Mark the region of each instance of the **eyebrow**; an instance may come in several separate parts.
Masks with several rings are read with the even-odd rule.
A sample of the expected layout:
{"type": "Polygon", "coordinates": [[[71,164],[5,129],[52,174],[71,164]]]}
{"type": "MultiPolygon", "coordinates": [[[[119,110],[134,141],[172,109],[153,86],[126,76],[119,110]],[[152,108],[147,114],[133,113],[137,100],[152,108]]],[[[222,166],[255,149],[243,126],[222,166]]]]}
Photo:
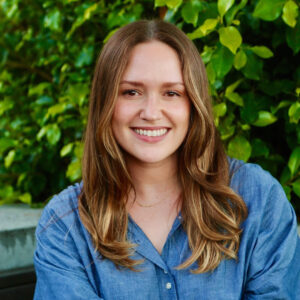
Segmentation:
{"type": "MultiPolygon", "coordinates": [[[[121,84],[130,84],[136,86],[143,86],[145,85],[141,82],[133,81],[124,80],[119,83],[121,84]]],[[[184,87],[185,85],[181,82],[165,82],[161,85],[168,87],[168,86],[181,85],[184,87]]]]}

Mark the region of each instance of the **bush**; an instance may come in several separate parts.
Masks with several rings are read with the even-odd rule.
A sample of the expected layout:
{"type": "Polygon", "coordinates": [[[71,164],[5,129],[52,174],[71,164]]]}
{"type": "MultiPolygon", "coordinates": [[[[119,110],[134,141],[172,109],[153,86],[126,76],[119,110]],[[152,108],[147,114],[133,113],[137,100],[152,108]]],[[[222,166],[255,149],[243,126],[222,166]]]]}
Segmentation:
{"type": "Polygon", "coordinates": [[[300,49],[298,3],[293,0],[266,0],[252,1],[242,0],[237,3],[233,0],[206,1],[158,0],[134,0],[109,2],[68,0],[56,1],[26,0],[0,0],[0,63],[1,67],[0,76],[0,161],[0,204],[20,201],[37,206],[71,183],[81,179],[80,162],[82,151],[82,136],[87,116],[88,99],[92,73],[96,58],[103,44],[119,27],[135,20],[146,18],[161,18],[177,25],[194,41],[206,65],[214,103],[215,122],[230,156],[260,164],[279,179],[288,197],[299,213],[300,207],[300,114],[299,87],[300,69],[295,60],[300,49]]]}

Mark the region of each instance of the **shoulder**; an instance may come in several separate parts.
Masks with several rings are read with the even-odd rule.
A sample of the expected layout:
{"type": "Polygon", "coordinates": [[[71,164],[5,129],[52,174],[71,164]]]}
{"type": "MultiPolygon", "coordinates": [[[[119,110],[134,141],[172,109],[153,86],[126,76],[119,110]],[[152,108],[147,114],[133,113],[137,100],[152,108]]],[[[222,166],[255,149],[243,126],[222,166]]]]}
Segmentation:
{"type": "Polygon", "coordinates": [[[289,283],[300,279],[299,274],[299,266],[300,252],[299,254],[300,241],[297,235],[297,221],[295,213],[291,204],[286,197],[285,193],[279,182],[269,173],[256,164],[245,163],[235,160],[230,160],[231,188],[242,197],[248,209],[248,216],[241,226],[243,231],[239,251],[239,260],[245,268],[245,296],[250,295],[261,297],[269,295],[272,299],[278,297],[281,299],[292,299],[288,295],[296,295],[297,291],[290,287],[289,283]]]}
{"type": "Polygon", "coordinates": [[[38,227],[42,227],[44,230],[50,226],[60,224],[61,226],[65,226],[69,227],[72,224],[78,219],[78,197],[80,194],[82,187],[82,181],[81,183],[77,183],[68,187],[62,191],[58,194],[54,195],[44,208],[41,216],[39,222],[38,227]]]}
{"type": "Polygon", "coordinates": [[[262,169],[259,165],[251,163],[246,163],[234,159],[230,159],[230,172],[231,178],[230,183],[230,187],[241,196],[248,206],[255,207],[261,207],[267,205],[266,201],[271,197],[275,201],[284,202],[288,201],[286,198],[285,193],[280,184],[269,172],[262,169]],[[275,193],[277,197],[272,197],[275,193]]]}
{"type": "Polygon", "coordinates": [[[263,169],[259,165],[251,163],[246,163],[242,161],[234,159],[229,159],[229,171],[231,179],[230,186],[235,189],[238,189],[246,185],[248,189],[254,188],[258,188],[260,186],[265,186],[265,184],[270,185],[277,184],[278,182],[269,172],[263,169]]]}
{"type": "Polygon", "coordinates": [[[295,213],[290,203],[287,199],[284,190],[280,184],[269,172],[262,169],[258,164],[246,163],[236,160],[230,160],[230,165],[231,179],[230,186],[235,192],[241,196],[248,209],[248,217],[244,224],[246,226],[255,226],[255,224],[259,227],[263,227],[266,229],[281,222],[295,222],[295,213]]]}
{"type": "Polygon", "coordinates": [[[267,171],[263,170],[259,165],[234,160],[230,160],[231,181],[230,186],[233,190],[241,196],[248,209],[248,219],[244,222],[245,230],[250,226],[252,230],[256,227],[257,230],[272,230],[279,227],[290,226],[297,228],[296,216],[292,206],[288,200],[282,187],[278,181],[267,171]]]}
{"type": "Polygon", "coordinates": [[[78,206],[78,197],[82,189],[82,183],[77,183],[68,187],[58,194],[53,196],[43,210],[40,219],[36,228],[35,235],[37,243],[36,253],[41,260],[47,260],[50,256],[65,257],[65,262],[69,261],[67,257],[72,257],[79,260],[82,255],[86,255],[84,251],[79,254],[78,249],[86,249],[86,247],[92,247],[89,234],[84,227],[79,215],[78,206]]]}

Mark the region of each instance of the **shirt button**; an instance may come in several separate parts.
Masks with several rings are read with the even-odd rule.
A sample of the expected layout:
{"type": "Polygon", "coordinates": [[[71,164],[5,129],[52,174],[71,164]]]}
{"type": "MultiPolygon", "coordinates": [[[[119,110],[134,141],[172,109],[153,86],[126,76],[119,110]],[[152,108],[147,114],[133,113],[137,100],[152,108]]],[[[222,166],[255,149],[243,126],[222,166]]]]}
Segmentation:
{"type": "Polygon", "coordinates": [[[163,271],[165,272],[163,273],[168,274],[168,271],[166,270],[163,271]]]}
{"type": "Polygon", "coordinates": [[[172,285],[169,281],[166,285],[166,289],[171,289],[172,285]]]}

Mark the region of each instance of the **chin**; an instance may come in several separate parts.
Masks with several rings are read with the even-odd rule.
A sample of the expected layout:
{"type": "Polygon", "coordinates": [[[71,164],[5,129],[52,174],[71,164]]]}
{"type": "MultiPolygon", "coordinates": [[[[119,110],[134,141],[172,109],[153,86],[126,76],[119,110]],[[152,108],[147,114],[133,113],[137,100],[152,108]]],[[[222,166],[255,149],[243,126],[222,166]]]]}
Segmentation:
{"type": "Polygon", "coordinates": [[[135,160],[141,163],[150,164],[155,164],[161,162],[165,160],[164,158],[154,157],[134,157],[135,160]]]}
{"type": "Polygon", "coordinates": [[[169,162],[176,158],[176,156],[172,155],[158,155],[158,153],[155,155],[153,155],[153,152],[148,154],[143,153],[143,155],[139,154],[135,154],[135,156],[133,153],[129,155],[128,156],[129,159],[136,162],[136,163],[149,164],[158,164],[166,162],[169,162]]]}

